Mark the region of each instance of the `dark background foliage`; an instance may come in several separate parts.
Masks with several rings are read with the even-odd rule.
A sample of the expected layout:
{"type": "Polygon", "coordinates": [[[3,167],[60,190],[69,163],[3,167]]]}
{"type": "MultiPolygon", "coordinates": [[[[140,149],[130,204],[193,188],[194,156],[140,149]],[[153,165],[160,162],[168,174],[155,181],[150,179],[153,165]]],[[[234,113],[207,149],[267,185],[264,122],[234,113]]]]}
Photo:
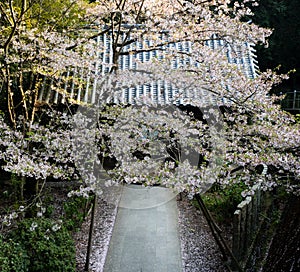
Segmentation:
{"type": "Polygon", "coordinates": [[[276,88],[276,90],[281,91],[300,90],[300,7],[300,0],[260,0],[258,7],[253,8],[253,12],[255,13],[254,17],[252,18],[253,22],[261,26],[273,29],[273,33],[269,40],[269,45],[268,49],[263,46],[257,46],[257,55],[260,68],[263,71],[267,69],[275,69],[280,66],[279,72],[286,73],[295,69],[296,71],[290,75],[290,79],[276,88]]]}

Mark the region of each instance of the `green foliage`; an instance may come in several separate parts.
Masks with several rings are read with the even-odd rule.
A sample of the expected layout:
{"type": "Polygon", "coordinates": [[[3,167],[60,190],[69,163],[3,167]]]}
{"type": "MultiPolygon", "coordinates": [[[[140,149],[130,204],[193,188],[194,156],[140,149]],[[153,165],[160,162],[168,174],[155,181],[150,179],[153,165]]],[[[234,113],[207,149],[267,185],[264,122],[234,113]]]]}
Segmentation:
{"type": "Polygon", "coordinates": [[[86,11],[75,2],[77,1],[65,0],[64,1],[60,0],[48,1],[42,0],[32,5],[32,11],[34,15],[30,23],[33,28],[36,24],[40,27],[45,27],[46,25],[54,27],[56,30],[61,31],[68,29],[72,29],[75,26],[79,26],[82,22],[81,20],[85,12],[86,11]]]}
{"type": "Polygon", "coordinates": [[[245,189],[245,185],[241,183],[236,184],[232,184],[225,188],[222,188],[220,185],[216,184],[207,192],[202,196],[204,202],[209,211],[213,213],[215,217],[218,222],[222,222],[227,220],[231,218],[238,204],[242,201],[242,197],[241,192],[245,189]]]}
{"type": "MultiPolygon", "coordinates": [[[[48,0],[30,1],[24,5],[24,1],[17,0],[17,1],[12,2],[12,7],[14,11],[14,14],[21,15],[22,7],[24,8],[23,13],[23,19],[26,24],[26,28],[35,28],[41,30],[48,28],[52,30],[61,31],[68,29],[72,30],[76,26],[83,25],[82,18],[85,13],[85,7],[86,1],[59,0],[55,0],[49,1],[48,0]]],[[[7,28],[3,28],[2,31],[4,35],[9,35],[11,26],[9,22],[11,20],[12,14],[8,12],[4,16],[2,24],[8,27],[7,28]]],[[[0,3],[3,11],[10,11],[9,6],[9,1],[5,1],[2,3],[0,3]]]]}
{"type": "MultiPolygon", "coordinates": [[[[67,229],[60,223],[50,219],[44,218],[30,218],[22,220],[18,225],[18,228],[10,234],[10,238],[15,241],[18,241],[27,252],[30,263],[30,271],[33,272],[41,271],[58,272],[71,272],[75,271],[75,248],[74,243],[67,229]]],[[[16,271],[24,271],[22,270],[13,270],[16,271]]]]}
{"type": "Polygon", "coordinates": [[[87,213],[87,210],[90,202],[89,200],[91,199],[85,199],[87,198],[76,196],[74,196],[70,198],[64,204],[64,208],[65,216],[64,221],[66,226],[69,231],[75,231],[79,229],[83,222],[87,213]]]}
{"type": "Polygon", "coordinates": [[[24,180],[22,180],[22,178],[17,175],[13,173],[11,175],[11,183],[13,190],[13,191],[15,195],[15,200],[21,199],[22,193],[22,188],[24,184],[24,180]]]}
{"type": "Polygon", "coordinates": [[[50,218],[53,214],[55,210],[55,207],[52,205],[47,205],[46,210],[44,215],[46,218],[50,218]]]}
{"type": "Polygon", "coordinates": [[[0,271],[5,272],[22,272],[29,271],[29,258],[26,251],[20,243],[16,242],[11,239],[4,241],[0,234],[0,271]]]}

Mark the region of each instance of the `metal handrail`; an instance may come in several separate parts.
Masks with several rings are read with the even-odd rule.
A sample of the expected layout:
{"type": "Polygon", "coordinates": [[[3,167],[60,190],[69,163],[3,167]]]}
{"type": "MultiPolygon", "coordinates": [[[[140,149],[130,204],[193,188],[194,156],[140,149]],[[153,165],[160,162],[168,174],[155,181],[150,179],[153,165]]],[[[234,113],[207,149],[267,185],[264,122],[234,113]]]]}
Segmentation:
{"type": "Polygon", "coordinates": [[[285,95],[285,97],[284,99],[280,101],[280,106],[281,104],[282,109],[287,110],[300,111],[300,91],[296,90],[288,92],[280,92],[280,95],[285,95]]]}

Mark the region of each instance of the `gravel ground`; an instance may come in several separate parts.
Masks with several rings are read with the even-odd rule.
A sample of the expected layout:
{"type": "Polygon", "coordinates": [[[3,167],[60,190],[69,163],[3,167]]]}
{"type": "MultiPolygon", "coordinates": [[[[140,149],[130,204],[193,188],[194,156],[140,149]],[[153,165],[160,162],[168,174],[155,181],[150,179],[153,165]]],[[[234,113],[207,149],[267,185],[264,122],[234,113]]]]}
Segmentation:
{"type": "MultiPolygon", "coordinates": [[[[226,268],[222,265],[221,254],[211,234],[205,218],[202,215],[187,199],[184,198],[178,202],[179,218],[179,227],[183,265],[183,272],[226,272],[226,268]]],[[[91,258],[90,259],[90,271],[97,272],[102,272],[106,254],[108,250],[109,241],[111,236],[117,209],[118,202],[121,194],[121,189],[117,189],[112,192],[104,192],[103,197],[98,199],[97,209],[95,217],[94,232],[91,258]]],[[[75,239],[77,254],[77,271],[84,271],[85,258],[87,249],[90,216],[83,225],[81,231],[75,234],[75,239]]]]}
{"type": "MultiPolygon", "coordinates": [[[[107,191],[104,191],[102,196],[98,198],[97,204],[97,208],[95,214],[93,236],[92,251],[91,249],[90,264],[89,269],[93,272],[102,272],[103,270],[106,255],[108,250],[109,242],[111,237],[117,211],[117,207],[120,199],[121,193],[121,188],[115,188],[113,189],[107,189],[107,191]]],[[[91,217],[89,216],[82,226],[81,230],[75,234],[74,238],[76,247],[76,255],[77,271],[84,271],[86,255],[87,251],[88,237],[91,217]]]]}
{"type": "Polygon", "coordinates": [[[183,266],[183,272],[223,272],[228,271],[222,262],[222,256],[218,247],[210,231],[209,227],[205,218],[200,211],[195,208],[187,199],[183,198],[182,200],[177,202],[179,211],[179,229],[180,235],[183,266]]]}

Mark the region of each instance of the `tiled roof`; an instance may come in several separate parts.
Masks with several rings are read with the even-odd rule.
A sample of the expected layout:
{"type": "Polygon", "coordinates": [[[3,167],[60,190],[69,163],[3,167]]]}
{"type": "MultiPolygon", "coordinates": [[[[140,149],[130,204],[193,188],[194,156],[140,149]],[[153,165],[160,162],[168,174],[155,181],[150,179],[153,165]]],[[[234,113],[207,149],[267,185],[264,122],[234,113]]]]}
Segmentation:
{"type": "MultiPolygon", "coordinates": [[[[85,73],[81,70],[71,70],[67,72],[66,76],[71,79],[67,82],[61,83],[62,91],[59,93],[56,88],[51,87],[53,84],[46,79],[44,86],[39,95],[39,100],[49,103],[57,103],[71,101],[74,103],[96,103],[96,92],[100,85],[100,78],[105,76],[109,69],[109,65],[112,64],[113,54],[111,39],[109,34],[105,34],[97,38],[97,43],[99,47],[98,60],[93,71],[98,77],[92,79],[85,73]],[[71,74],[75,74],[85,80],[85,85],[76,88],[71,74]]],[[[171,84],[162,80],[156,80],[149,83],[141,85],[123,89],[114,97],[112,102],[116,103],[133,104],[142,96],[151,98],[152,102],[160,104],[167,104],[176,99],[176,104],[186,104],[185,99],[201,98],[204,104],[208,104],[215,103],[216,98],[210,95],[204,90],[179,90],[171,84]],[[182,95],[177,99],[179,91],[182,95]]],[[[242,45],[233,47],[221,40],[214,37],[210,40],[206,41],[206,45],[215,50],[220,49],[225,53],[229,63],[236,64],[241,71],[249,78],[255,78],[257,74],[257,67],[255,57],[255,52],[251,44],[245,43],[242,45]]],[[[119,60],[119,70],[136,70],[136,61],[145,62],[157,59],[159,60],[164,58],[163,54],[161,50],[153,50],[137,53],[120,55],[119,60]]],[[[192,43],[188,41],[165,45],[165,48],[171,50],[173,49],[178,52],[187,52],[185,62],[190,62],[192,50],[192,43]]],[[[127,52],[133,50],[142,50],[151,46],[152,44],[151,40],[144,39],[143,42],[136,41],[125,46],[123,52],[127,52]]],[[[177,68],[182,60],[175,59],[172,63],[173,69],[177,68]]]]}

